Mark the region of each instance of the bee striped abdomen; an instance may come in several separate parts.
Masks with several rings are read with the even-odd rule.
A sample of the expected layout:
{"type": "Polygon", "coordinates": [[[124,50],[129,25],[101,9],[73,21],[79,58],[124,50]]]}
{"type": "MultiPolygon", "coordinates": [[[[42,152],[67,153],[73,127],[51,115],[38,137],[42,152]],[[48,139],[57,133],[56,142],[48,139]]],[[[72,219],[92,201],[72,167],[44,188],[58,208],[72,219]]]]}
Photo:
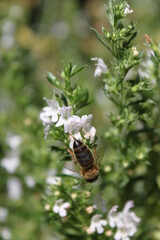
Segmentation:
{"type": "Polygon", "coordinates": [[[75,140],[73,146],[74,153],[77,160],[81,166],[82,167],[86,169],[86,168],[90,168],[92,165],[94,161],[94,160],[93,156],[91,152],[86,145],[84,145],[81,141],[75,140]]]}

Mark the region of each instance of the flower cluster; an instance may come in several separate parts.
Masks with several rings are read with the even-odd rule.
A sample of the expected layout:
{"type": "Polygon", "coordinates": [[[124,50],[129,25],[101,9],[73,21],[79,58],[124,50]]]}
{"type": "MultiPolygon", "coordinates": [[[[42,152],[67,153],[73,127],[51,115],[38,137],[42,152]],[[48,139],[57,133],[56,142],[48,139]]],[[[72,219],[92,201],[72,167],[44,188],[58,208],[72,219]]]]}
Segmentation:
{"type": "Polygon", "coordinates": [[[134,207],[134,205],[133,201],[128,201],[121,212],[117,212],[117,210],[118,206],[113,206],[108,215],[109,223],[110,227],[114,228],[115,226],[117,229],[117,231],[114,237],[115,240],[129,240],[137,231],[137,226],[140,221],[140,220],[133,211],[129,211],[131,210],[129,209],[134,207]]]}
{"type": "MultiPolygon", "coordinates": [[[[54,99],[50,100],[44,98],[49,106],[44,107],[42,112],[40,114],[40,118],[42,121],[45,128],[44,129],[45,138],[46,138],[49,132],[49,130],[53,123],[55,123],[55,127],[58,128],[62,126],[64,126],[64,134],[69,133],[77,139],[82,141],[82,137],[83,137],[91,142],[89,143],[93,143],[95,139],[96,129],[92,126],[91,125],[92,118],[92,114],[88,115],[85,115],[80,118],[80,117],[76,115],[72,115],[72,106],[64,106],[60,107],[58,102],[54,99]]],[[[71,138],[70,141],[70,148],[72,148],[73,142],[73,138],[71,138]]]]}

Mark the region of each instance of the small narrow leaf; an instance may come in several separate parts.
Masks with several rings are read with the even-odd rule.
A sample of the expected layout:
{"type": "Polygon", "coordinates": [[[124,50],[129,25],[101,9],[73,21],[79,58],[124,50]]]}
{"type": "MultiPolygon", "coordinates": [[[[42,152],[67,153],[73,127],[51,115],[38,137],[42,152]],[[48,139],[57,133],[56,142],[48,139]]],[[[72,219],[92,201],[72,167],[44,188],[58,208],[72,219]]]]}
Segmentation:
{"type": "Polygon", "coordinates": [[[48,72],[46,76],[47,79],[51,84],[60,89],[62,89],[62,86],[58,79],[50,72],[48,72]]]}
{"type": "Polygon", "coordinates": [[[105,42],[102,35],[99,33],[98,32],[98,31],[93,28],[90,29],[93,30],[97,37],[100,42],[111,52],[113,52],[111,50],[105,42]]]}

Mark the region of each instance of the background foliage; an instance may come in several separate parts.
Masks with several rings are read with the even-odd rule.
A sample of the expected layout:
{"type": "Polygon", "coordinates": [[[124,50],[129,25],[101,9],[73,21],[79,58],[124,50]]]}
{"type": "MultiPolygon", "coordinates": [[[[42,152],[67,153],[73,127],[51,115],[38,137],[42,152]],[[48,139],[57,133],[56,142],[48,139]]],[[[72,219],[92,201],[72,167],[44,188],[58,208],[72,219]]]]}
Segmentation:
{"type": "MultiPolygon", "coordinates": [[[[91,57],[102,57],[110,68],[111,66],[111,55],[97,40],[90,27],[94,28],[101,32],[101,25],[109,29],[109,23],[106,17],[103,1],[93,0],[83,1],[67,0],[54,0],[5,1],[1,0],[0,5],[0,107],[0,157],[1,161],[0,172],[0,207],[5,207],[9,213],[5,221],[1,221],[0,231],[2,239],[30,240],[35,239],[77,239],[82,237],[86,239],[114,239],[106,235],[87,235],[84,229],[80,232],[83,224],[89,226],[91,217],[84,209],[93,204],[98,205],[98,210],[94,210],[106,217],[108,212],[113,205],[119,205],[121,210],[128,200],[133,199],[135,203],[135,212],[142,219],[135,239],[154,240],[160,240],[160,220],[159,216],[160,202],[160,171],[159,117],[155,127],[152,121],[154,116],[152,104],[145,107],[151,110],[151,119],[145,119],[147,131],[138,138],[133,134],[129,144],[129,152],[125,144],[125,151],[116,152],[115,148],[120,149],[121,143],[127,144],[128,139],[117,133],[117,129],[121,129],[121,122],[118,126],[117,120],[112,112],[116,113],[116,106],[104,96],[101,80],[93,78],[94,67],[90,60],[91,57]],[[93,113],[93,124],[97,130],[97,136],[104,136],[103,143],[106,149],[106,153],[103,159],[101,167],[100,180],[92,185],[82,184],[80,189],[73,190],[72,186],[80,181],[70,176],[62,175],[63,164],[60,163],[58,154],[49,148],[52,144],[51,140],[44,140],[43,127],[39,117],[42,108],[45,104],[43,97],[51,98],[54,90],[44,77],[47,71],[54,72],[58,77],[63,61],[77,63],[81,65],[88,64],[86,68],[72,80],[84,88],[89,89],[90,97],[94,101],[79,112],[80,116],[93,113]],[[46,213],[45,207],[48,202],[52,207],[57,197],[57,190],[61,193],[61,198],[73,202],[73,211],[77,217],[71,216],[67,223],[58,216],[54,217],[52,211],[46,213]],[[46,183],[46,178],[57,174],[63,178],[61,187],[53,186],[48,190],[46,183]],[[2,165],[4,158],[13,155],[17,160],[17,165],[10,171],[2,165]],[[15,135],[21,136],[21,144],[15,148],[9,144],[9,139],[15,135]],[[115,157],[120,156],[120,165],[115,165],[115,157]],[[48,196],[47,191],[51,191],[53,195],[48,196]],[[75,192],[78,197],[73,201],[75,192]],[[154,128],[154,132],[150,132],[150,128],[154,128]],[[128,163],[128,159],[132,159],[132,163],[128,163]],[[10,188],[10,182],[14,182],[11,186],[12,194],[10,188]]],[[[153,1],[149,0],[141,1],[136,0],[129,3],[134,11],[127,19],[137,21],[138,36],[134,41],[134,45],[147,52],[148,48],[144,44],[145,40],[144,35],[146,33],[153,38],[155,42],[160,42],[159,22],[160,0],[153,1]]],[[[144,93],[144,98],[154,97],[159,100],[158,86],[155,92],[144,93]]],[[[157,62],[154,63],[153,78],[159,79],[157,62]]],[[[140,108],[138,112],[142,114],[144,109],[140,108]]]]}

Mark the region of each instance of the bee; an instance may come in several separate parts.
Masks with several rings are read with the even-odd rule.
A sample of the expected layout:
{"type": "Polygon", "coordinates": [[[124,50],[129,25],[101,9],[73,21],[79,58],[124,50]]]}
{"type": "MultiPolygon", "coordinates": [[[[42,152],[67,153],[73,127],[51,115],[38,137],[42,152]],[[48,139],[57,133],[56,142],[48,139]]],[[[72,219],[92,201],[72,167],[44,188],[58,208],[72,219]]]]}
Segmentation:
{"type": "Polygon", "coordinates": [[[97,161],[96,149],[95,147],[94,156],[93,154],[87,145],[83,143],[84,142],[78,140],[73,136],[70,133],[69,135],[74,139],[73,146],[73,150],[72,152],[69,148],[68,151],[71,155],[72,155],[74,164],[77,165],[78,165],[81,176],[88,182],[93,182],[98,179],[99,171],[99,167],[97,161]]]}

